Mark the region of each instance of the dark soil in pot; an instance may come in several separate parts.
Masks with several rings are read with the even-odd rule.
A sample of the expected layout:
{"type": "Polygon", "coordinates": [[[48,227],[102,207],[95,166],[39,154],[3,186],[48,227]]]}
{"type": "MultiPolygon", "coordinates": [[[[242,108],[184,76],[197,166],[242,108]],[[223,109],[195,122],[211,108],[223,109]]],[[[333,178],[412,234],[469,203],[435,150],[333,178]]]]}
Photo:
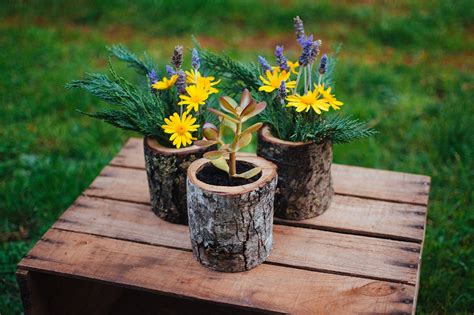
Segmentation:
{"type": "MultiPolygon", "coordinates": [[[[225,186],[239,186],[251,183],[257,181],[261,177],[261,173],[260,173],[249,179],[239,178],[231,178],[228,173],[217,168],[210,163],[203,165],[202,169],[198,170],[196,175],[199,180],[206,183],[210,185],[225,186]]],[[[236,166],[237,174],[245,172],[255,167],[256,166],[252,164],[244,161],[237,161],[236,166]]]]}

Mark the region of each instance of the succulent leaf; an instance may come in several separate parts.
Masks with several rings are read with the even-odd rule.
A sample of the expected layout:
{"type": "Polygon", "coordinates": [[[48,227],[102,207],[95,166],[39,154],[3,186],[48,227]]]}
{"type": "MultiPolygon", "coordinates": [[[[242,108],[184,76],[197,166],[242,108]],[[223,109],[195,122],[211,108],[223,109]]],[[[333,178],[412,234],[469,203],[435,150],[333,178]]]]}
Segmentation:
{"type": "Polygon", "coordinates": [[[252,112],[256,110],[256,108],[257,104],[255,100],[253,100],[244,108],[243,109],[241,113],[241,117],[244,118],[252,113],[252,112]]]}
{"type": "Polygon", "coordinates": [[[203,127],[203,131],[202,132],[204,137],[208,140],[218,140],[219,138],[219,132],[216,126],[210,123],[206,123],[203,127]]]}
{"type": "Polygon", "coordinates": [[[239,123],[240,122],[236,119],[218,110],[212,108],[208,108],[208,112],[209,111],[213,113],[222,118],[226,119],[235,123],[239,123]]]}
{"type": "Polygon", "coordinates": [[[227,96],[224,96],[219,98],[219,103],[222,109],[223,109],[226,111],[235,115],[237,115],[237,111],[236,109],[238,106],[236,102],[231,98],[227,96]]]}
{"type": "Polygon", "coordinates": [[[237,142],[235,149],[235,151],[238,151],[242,148],[246,146],[251,143],[252,138],[252,134],[251,133],[247,133],[242,135],[241,135],[240,139],[237,142]]]}
{"type": "Polygon", "coordinates": [[[240,174],[235,174],[235,176],[233,177],[249,179],[257,175],[262,171],[260,167],[256,167],[252,169],[240,174]]]}
{"type": "Polygon", "coordinates": [[[227,162],[224,157],[219,157],[221,158],[211,160],[211,163],[216,167],[228,173],[229,173],[229,166],[227,162]]]}
{"type": "Polygon", "coordinates": [[[246,108],[250,103],[252,100],[251,95],[248,89],[244,89],[243,93],[242,94],[240,102],[240,106],[241,110],[246,108]]]}
{"type": "Polygon", "coordinates": [[[209,140],[196,140],[195,142],[194,140],[194,145],[202,147],[206,147],[217,144],[218,142],[219,141],[209,140]]]}
{"type": "Polygon", "coordinates": [[[223,157],[224,152],[219,150],[214,150],[216,151],[210,151],[203,154],[204,158],[211,160],[215,160],[223,157]]]}
{"type": "Polygon", "coordinates": [[[243,118],[242,121],[245,121],[261,113],[266,107],[266,102],[261,102],[257,104],[255,110],[250,113],[243,118]]]}
{"type": "Polygon", "coordinates": [[[254,132],[259,130],[263,125],[263,123],[259,122],[257,123],[256,123],[248,128],[242,132],[242,136],[243,135],[250,133],[250,134],[254,132]]]}

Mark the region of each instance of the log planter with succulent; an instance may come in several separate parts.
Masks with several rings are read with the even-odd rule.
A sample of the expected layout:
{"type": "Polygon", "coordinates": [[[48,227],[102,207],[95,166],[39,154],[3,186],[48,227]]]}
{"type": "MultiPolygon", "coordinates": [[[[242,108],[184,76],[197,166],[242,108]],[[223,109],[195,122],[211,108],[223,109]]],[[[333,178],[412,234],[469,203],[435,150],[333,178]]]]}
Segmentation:
{"type": "Polygon", "coordinates": [[[187,194],[189,225],[193,254],[200,263],[211,269],[224,272],[237,272],[249,270],[261,264],[270,254],[273,243],[272,232],[274,195],[277,182],[276,168],[274,164],[260,157],[240,155],[236,153],[251,142],[253,133],[263,125],[259,122],[243,130],[243,122],[263,111],[266,105],[264,102],[258,103],[252,99],[248,90],[244,91],[239,105],[229,97],[220,97],[220,105],[226,113],[213,109],[207,109],[220,118],[220,128],[208,123],[202,128],[205,139],[194,142],[199,146],[219,145],[219,149],[205,153],[203,158],[192,163],[188,169],[187,194]],[[232,130],[233,140],[228,144],[224,143],[223,135],[226,128],[232,130]]]}
{"type": "Polygon", "coordinates": [[[212,148],[195,146],[191,143],[200,136],[199,126],[210,119],[210,115],[200,107],[214,101],[214,94],[219,92],[214,86],[220,82],[211,77],[202,75],[200,71],[200,59],[196,48],[192,54],[192,69],[186,71],[182,70],[183,56],[183,46],[177,46],[172,57],[172,66],[166,66],[166,72],[160,70],[147,55],[142,60],[122,46],[113,46],[110,50],[111,54],[136,70],[145,83],[139,85],[133,84],[117,74],[109,61],[110,76],[103,74],[88,74],[84,79],[74,81],[68,84],[68,88],[81,88],[93,95],[115,107],[87,115],[107,122],[122,129],[136,131],[144,136],[144,154],[150,194],[150,199],[153,212],[162,219],[174,223],[187,224],[186,200],[181,196],[186,195],[186,179],[187,169],[192,162],[202,157],[204,153],[212,148]]]}
{"type": "Polygon", "coordinates": [[[279,179],[275,199],[275,215],[284,219],[295,220],[307,219],[320,215],[328,209],[334,192],[331,178],[332,144],[343,143],[372,135],[374,131],[358,120],[337,115],[331,112],[339,109],[344,104],[337,100],[331,92],[334,87],[333,73],[336,59],[324,54],[317,63],[321,45],[321,40],[313,40],[313,36],[305,34],[302,20],[297,16],[294,21],[297,40],[302,49],[299,60],[292,62],[283,55],[283,46],[277,46],[275,51],[276,65],[272,67],[264,57],[258,56],[260,66],[236,62],[227,57],[204,51],[202,55],[205,62],[217,75],[225,75],[234,86],[237,81],[248,87],[255,98],[268,104],[267,108],[258,118],[267,125],[259,131],[257,154],[277,165],[279,179]]]}

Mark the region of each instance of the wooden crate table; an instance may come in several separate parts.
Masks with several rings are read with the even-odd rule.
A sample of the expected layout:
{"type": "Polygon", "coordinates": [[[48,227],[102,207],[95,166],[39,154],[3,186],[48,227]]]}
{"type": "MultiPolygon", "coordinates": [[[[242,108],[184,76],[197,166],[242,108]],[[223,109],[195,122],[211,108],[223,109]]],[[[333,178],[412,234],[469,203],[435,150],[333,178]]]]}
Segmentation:
{"type": "Polygon", "coordinates": [[[320,217],[302,221],[274,220],[274,249],[267,262],[253,270],[241,273],[219,273],[204,268],[192,257],[188,227],[168,223],[156,217],[150,209],[148,188],[144,164],[142,140],[131,138],[121,151],[24,258],[18,265],[17,277],[26,314],[73,314],[252,313],[258,312],[281,313],[414,313],[419,283],[421,257],[426,221],[430,178],[425,176],[334,164],[332,170],[336,194],[329,210],[320,217]]]}

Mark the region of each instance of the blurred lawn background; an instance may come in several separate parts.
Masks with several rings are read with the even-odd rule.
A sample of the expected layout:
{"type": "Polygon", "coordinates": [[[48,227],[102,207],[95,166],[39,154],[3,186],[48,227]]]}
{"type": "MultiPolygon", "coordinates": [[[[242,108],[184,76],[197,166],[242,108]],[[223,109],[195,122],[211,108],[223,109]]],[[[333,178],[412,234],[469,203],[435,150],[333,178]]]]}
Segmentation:
{"type": "MultiPolygon", "coordinates": [[[[251,0],[163,1],[154,0],[74,1],[4,1],[0,3],[0,314],[19,314],[22,310],[14,275],[15,265],[28,250],[112,158],[131,134],[78,114],[75,109],[90,111],[100,104],[82,91],[65,91],[64,84],[86,72],[105,71],[107,60],[105,46],[122,42],[136,52],[147,51],[163,65],[167,62],[174,46],[179,43],[191,48],[191,34],[195,35],[203,47],[218,51],[224,50],[234,57],[256,62],[256,53],[271,58],[275,44],[283,44],[294,60],[299,52],[294,40],[291,17],[301,15],[307,30],[323,40],[323,52],[333,52],[339,43],[343,44],[336,73],[336,95],[346,103],[342,112],[365,119],[380,132],[376,137],[335,147],[334,162],[432,175],[428,225],[424,250],[418,313],[466,313],[474,311],[474,162],[474,75],[474,5],[471,0],[448,1],[255,1],[251,0]]],[[[120,72],[132,75],[129,69],[118,67],[120,72]]]]}

